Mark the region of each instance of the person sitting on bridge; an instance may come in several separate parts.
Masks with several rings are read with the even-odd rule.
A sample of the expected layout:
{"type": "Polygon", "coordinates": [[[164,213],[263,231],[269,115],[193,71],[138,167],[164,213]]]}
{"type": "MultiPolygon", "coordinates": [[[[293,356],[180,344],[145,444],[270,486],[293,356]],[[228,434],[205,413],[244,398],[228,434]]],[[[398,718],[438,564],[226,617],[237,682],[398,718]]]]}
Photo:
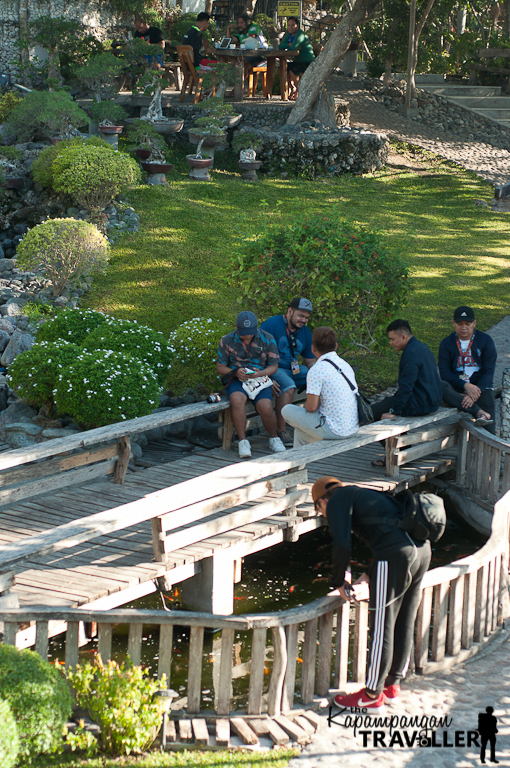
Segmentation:
{"type": "Polygon", "coordinates": [[[460,306],[454,311],[453,322],[454,332],[442,340],[439,347],[438,364],[443,390],[443,401],[469,414],[475,419],[475,425],[484,427],[495,435],[495,403],[493,382],[497,353],[493,339],[487,334],[475,329],[476,325],[474,310],[466,306],[460,306]]]}
{"type": "Polygon", "coordinates": [[[299,18],[292,16],[287,18],[287,33],[280,42],[279,47],[280,50],[295,50],[299,51],[299,55],[287,64],[287,80],[289,88],[289,99],[293,100],[297,99],[298,93],[298,86],[300,78],[315,58],[312,44],[310,40],[300,28],[300,23],[299,18]]]}
{"type": "Polygon", "coordinates": [[[283,419],[294,428],[294,448],[320,440],[340,440],[355,434],[359,427],[356,396],[357,387],[353,370],[349,364],[337,355],[337,335],[332,327],[317,327],[313,332],[311,349],[318,362],[308,371],[306,382],[307,397],[304,408],[291,404],[285,405],[282,410],[283,419]],[[351,389],[349,382],[353,384],[355,390],[351,389]]]}
{"type": "Polygon", "coordinates": [[[274,316],[264,321],[261,325],[261,329],[266,331],[274,337],[279,351],[280,361],[276,373],[272,375],[273,383],[273,392],[276,396],[275,408],[277,421],[278,435],[285,445],[292,445],[292,440],[287,431],[285,421],[281,413],[283,406],[292,402],[296,389],[301,390],[305,389],[308,370],[317,361],[311,349],[312,333],[306,326],[313,310],[311,302],[305,298],[296,297],[292,300],[287,308],[286,314],[274,316]],[[298,359],[301,355],[304,364],[300,365],[298,359]]]}
{"type": "Polygon", "coordinates": [[[312,498],[316,511],[325,517],[333,540],[332,556],[333,562],[332,586],[341,597],[348,601],[366,599],[366,581],[369,585],[369,603],[371,635],[369,664],[365,688],[346,696],[337,695],[333,701],[341,708],[354,706],[373,711],[381,709],[387,699],[396,700],[400,693],[400,682],[407,672],[413,638],[415,620],[421,597],[421,581],[429,566],[431,555],[430,542],[417,540],[393,523],[382,525],[380,518],[397,521],[401,518],[401,503],[383,492],[351,485],[345,486],[335,477],[321,477],[312,486],[312,498]],[[351,533],[368,545],[373,552],[373,559],[368,570],[352,586],[350,582],[351,533]]]}
{"type": "Polygon", "coordinates": [[[272,381],[265,382],[259,381],[262,377],[270,377],[277,371],[279,360],[278,350],[274,338],[266,332],[258,328],[257,318],[251,311],[241,311],[236,318],[236,330],[222,337],[219,344],[216,367],[218,375],[222,377],[230,403],[233,424],[239,440],[239,458],[251,458],[251,448],[246,436],[246,414],[245,407],[249,396],[248,387],[242,385],[252,381],[260,386],[256,395],[251,397],[265,427],[269,434],[269,445],[272,452],[281,452],[286,450],[277,433],[276,419],[272,403],[272,381]]]}
{"type": "MultiPolygon", "coordinates": [[[[394,395],[372,404],[372,410],[375,421],[383,419],[393,419],[397,416],[421,416],[434,413],[438,410],[442,399],[442,387],[433,353],[424,343],[419,341],[413,334],[407,320],[397,319],[390,323],[387,328],[389,343],[395,350],[402,352],[399,364],[398,383],[398,389],[394,395]]],[[[385,459],[379,459],[371,463],[374,467],[385,467],[385,459]]]]}

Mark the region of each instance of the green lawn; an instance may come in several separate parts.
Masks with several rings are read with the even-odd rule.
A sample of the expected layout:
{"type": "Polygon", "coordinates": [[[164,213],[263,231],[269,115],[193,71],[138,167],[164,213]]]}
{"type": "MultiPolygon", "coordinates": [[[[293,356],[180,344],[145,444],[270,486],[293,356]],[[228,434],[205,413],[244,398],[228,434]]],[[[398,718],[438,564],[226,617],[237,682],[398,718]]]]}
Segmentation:
{"type": "MultiPolygon", "coordinates": [[[[207,184],[189,181],[180,156],[169,177],[169,188],[142,186],[131,192],[128,198],[140,215],[141,229],[136,236],[125,236],[115,245],[108,275],[97,278],[86,305],[122,317],[136,319],[166,333],[185,320],[198,316],[232,321],[239,309],[234,289],[228,285],[229,256],[239,236],[249,238],[273,224],[279,225],[299,214],[318,212],[331,216],[346,216],[387,235],[391,247],[401,252],[412,268],[414,288],[408,307],[401,314],[409,320],[415,334],[437,353],[440,340],[451,331],[452,310],[459,304],[469,304],[477,309],[478,327],[483,331],[506,315],[510,304],[508,285],[510,217],[473,204],[477,198],[490,199],[493,189],[474,175],[420,152],[424,175],[400,169],[386,169],[367,177],[346,176],[313,182],[294,178],[285,180],[264,178],[257,184],[246,183],[230,169],[235,167],[226,153],[222,168],[213,172],[213,180],[207,184]]],[[[369,391],[389,385],[396,377],[396,358],[392,353],[354,361],[360,365],[359,379],[369,391]]]]}
{"type": "Polygon", "coordinates": [[[218,751],[193,751],[187,750],[175,753],[169,752],[163,754],[157,751],[138,757],[134,756],[109,759],[103,756],[89,759],[78,757],[72,754],[57,756],[42,756],[34,763],[34,768],[183,768],[187,766],[197,766],[201,768],[285,768],[291,758],[299,754],[299,749],[274,749],[267,752],[233,751],[226,750],[218,751]]]}

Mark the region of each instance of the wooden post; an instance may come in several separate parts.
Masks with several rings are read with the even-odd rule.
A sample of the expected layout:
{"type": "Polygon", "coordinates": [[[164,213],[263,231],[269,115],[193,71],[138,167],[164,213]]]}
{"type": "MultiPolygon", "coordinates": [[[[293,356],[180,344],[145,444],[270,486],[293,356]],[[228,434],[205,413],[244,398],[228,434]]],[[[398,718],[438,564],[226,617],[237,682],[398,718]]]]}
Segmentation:
{"type": "Polygon", "coordinates": [[[349,628],[350,606],[350,602],[345,602],[337,611],[336,643],[335,674],[334,687],[340,690],[345,690],[345,686],[347,681],[349,642],[349,628]]]}
{"type": "Polygon", "coordinates": [[[333,618],[334,612],[332,611],[321,616],[319,620],[319,646],[317,672],[317,694],[324,697],[328,696],[331,680],[331,664],[332,642],[333,618]]]}
{"type": "Polygon", "coordinates": [[[223,433],[222,446],[223,450],[227,451],[231,450],[234,430],[230,406],[224,411],[223,422],[223,433]]]}
{"type": "Polygon", "coordinates": [[[416,623],[415,663],[415,668],[421,671],[425,669],[428,662],[429,639],[431,619],[433,587],[429,587],[422,590],[422,600],[418,611],[416,623]]]}
{"type": "Polygon", "coordinates": [[[305,627],[305,637],[303,649],[303,658],[301,688],[301,699],[304,704],[309,704],[313,699],[315,684],[315,674],[317,643],[317,637],[318,619],[314,618],[306,622],[305,627]]]}
{"type": "Polygon", "coordinates": [[[464,585],[465,576],[461,575],[451,582],[447,644],[447,651],[449,655],[456,656],[460,652],[461,646],[461,642],[463,611],[464,585]]]}
{"type": "Polygon", "coordinates": [[[120,484],[124,484],[124,482],[127,471],[131,450],[131,439],[129,435],[127,435],[120,438],[120,442],[118,458],[115,468],[114,475],[114,483],[120,484]]]}
{"type": "Polygon", "coordinates": [[[290,711],[293,707],[294,699],[297,653],[299,624],[295,624],[286,626],[287,652],[287,664],[282,701],[282,712],[290,711]]]}
{"type": "Polygon", "coordinates": [[[386,468],[385,475],[391,477],[399,477],[398,453],[398,449],[397,445],[398,441],[398,436],[386,438],[385,444],[386,456],[386,468]]]}
{"type": "Polygon", "coordinates": [[[448,602],[449,582],[444,582],[433,587],[433,610],[434,616],[432,642],[432,661],[441,661],[445,655],[445,645],[447,633],[447,612],[448,602]]]}
{"type": "Polygon", "coordinates": [[[473,641],[476,603],[477,577],[476,572],[471,572],[465,576],[464,589],[464,597],[462,623],[462,637],[461,644],[462,648],[467,649],[471,647],[473,641]]]}
{"type": "Polygon", "coordinates": [[[220,660],[220,667],[216,710],[219,715],[230,715],[230,704],[232,692],[232,653],[234,638],[234,629],[224,627],[222,630],[220,660]]]}
{"type": "Polygon", "coordinates": [[[270,681],[268,697],[268,714],[271,716],[277,716],[281,714],[283,688],[287,662],[287,655],[285,631],[283,627],[273,627],[272,634],[274,653],[273,668],[270,681]]]}
{"type": "Polygon", "coordinates": [[[353,662],[352,666],[353,672],[353,680],[364,684],[366,675],[367,655],[368,616],[368,602],[364,601],[355,605],[355,621],[353,637],[353,662]]]}
{"type": "Polygon", "coordinates": [[[187,714],[196,714],[200,711],[203,652],[204,627],[192,626],[190,632],[189,660],[188,665],[188,692],[187,714]]]}
{"type": "Polygon", "coordinates": [[[251,659],[248,708],[248,714],[261,714],[262,708],[262,698],[264,674],[267,628],[253,628],[251,659]]]}

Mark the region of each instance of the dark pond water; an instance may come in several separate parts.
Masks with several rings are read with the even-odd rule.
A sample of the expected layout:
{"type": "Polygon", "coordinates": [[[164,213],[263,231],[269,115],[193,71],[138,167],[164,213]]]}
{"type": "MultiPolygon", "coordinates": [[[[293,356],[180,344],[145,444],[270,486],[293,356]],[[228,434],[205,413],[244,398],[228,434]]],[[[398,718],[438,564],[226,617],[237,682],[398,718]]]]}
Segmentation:
{"type": "MultiPolygon", "coordinates": [[[[301,537],[297,543],[286,542],[245,558],[242,570],[242,581],[235,586],[234,609],[235,615],[282,610],[306,604],[328,593],[331,557],[331,540],[327,529],[322,528],[301,537]]],[[[445,534],[433,548],[431,568],[451,562],[480,548],[484,540],[460,522],[449,517],[445,534]]],[[[249,663],[251,648],[251,633],[238,632],[235,637],[233,661],[233,699],[238,709],[246,706],[249,680],[249,663]]],[[[204,652],[209,662],[203,667],[202,704],[204,709],[214,709],[214,690],[219,671],[221,632],[205,631],[204,652]]],[[[186,688],[189,641],[189,629],[176,627],[174,634],[171,686],[183,696],[186,688]]],[[[145,626],[142,661],[154,676],[157,672],[159,633],[157,627],[145,626]]],[[[370,550],[354,537],[351,563],[354,579],[365,570],[370,560],[370,550]]],[[[128,626],[118,626],[114,629],[113,644],[113,657],[120,661],[126,658],[128,626]]],[[[162,607],[160,596],[155,593],[129,604],[125,607],[158,609],[162,607]]],[[[180,590],[178,584],[167,596],[167,604],[175,609],[180,608],[180,590]]],[[[92,659],[98,643],[93,641],[80,650],[80,661],[92,659]]],[[[269,633],[265,675],[266,691],[272,666],[272,652],[269,633]]],[[[296,681],[296,688],[299,693],[300,681],[302,636],[300,632],[296,681]]],[[[57,637],[52,644],[52,656],[63,659],[63,646],[57,637]]]]}

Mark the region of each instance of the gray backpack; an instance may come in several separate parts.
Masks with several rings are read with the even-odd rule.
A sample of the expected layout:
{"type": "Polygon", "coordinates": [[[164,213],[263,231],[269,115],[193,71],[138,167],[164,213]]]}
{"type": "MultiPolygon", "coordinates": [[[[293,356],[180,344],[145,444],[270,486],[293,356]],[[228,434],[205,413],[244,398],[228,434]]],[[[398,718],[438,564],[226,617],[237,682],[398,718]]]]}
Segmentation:
{"type": "Polygon", "coordinates": [[[431,543],[437,542],[443,535],[446,524],[446,514],[443,499],[431,493],[413,493],[410,489],[397,493],[390,491],[384,492],[395,500],[401,506],[402,514],[400,520],[391,520],[385,517],[377,518],[370,518],[363,521],[365,523],[392,525],[405,531],[418,541],[424,541],[428,539],[431,543]]]}

